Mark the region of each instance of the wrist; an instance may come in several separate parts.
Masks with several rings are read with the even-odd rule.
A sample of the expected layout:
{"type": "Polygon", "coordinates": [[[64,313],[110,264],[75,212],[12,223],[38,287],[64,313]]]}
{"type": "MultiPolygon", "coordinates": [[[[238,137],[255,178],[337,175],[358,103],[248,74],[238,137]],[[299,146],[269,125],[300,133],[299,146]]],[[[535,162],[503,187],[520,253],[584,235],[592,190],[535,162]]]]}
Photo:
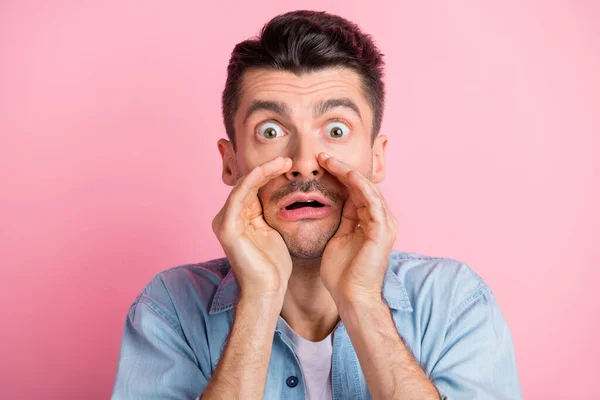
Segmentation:
{"type": "Polygon", "coordinates": [[[255,278],[253,279],[238,279],[238,283],[240,288],[240,296],[250,298],[263,298],[274,299],[283,298],[287,290],[289,277],[287,280],[275,278],[255,278]]]}
{"type": "Polygon", "coordinates": [[[367,312],[371,312],[376,309],[387,309],[387,307],[383,301],[381,296],[381,292],[371,292],[367,293],[356,293],[339,296],[336,303],[340,316],[349,314],[358,315],[363,314],[367,312]]]}
{"type": "Polygon", "coordinates": [[[350,283],[343,283],[336,286],[326,287],[338,307],[349,306],[359,306],[376,302],[382,302],[382,289],[383,281],[378,284],[374,284],[366,285],[350,283]]]}
{"type": "Polygon", "coordinates": [[[274,292],[256,291],[247,290],[241,289],[240,296],[238,304],[249,305],[258,310],[268,311],[272,309],[280,311],[282,307],[287,287],[286,287],[274,292]]]}

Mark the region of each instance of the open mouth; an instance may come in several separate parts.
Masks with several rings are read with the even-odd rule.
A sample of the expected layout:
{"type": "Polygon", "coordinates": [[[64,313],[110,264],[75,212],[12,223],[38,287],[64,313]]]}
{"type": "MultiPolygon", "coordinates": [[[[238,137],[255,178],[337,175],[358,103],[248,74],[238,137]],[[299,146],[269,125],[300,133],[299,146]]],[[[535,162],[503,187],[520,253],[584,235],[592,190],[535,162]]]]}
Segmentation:
{"type": "Polygon", "coordinates": [[[299,202],[295,202],[285,207],[288,210],[293,210],[298,209],[304,207],[320,208],[325,206],[325,205],[315,200],[307,200],[309,201],[299,202]]]}

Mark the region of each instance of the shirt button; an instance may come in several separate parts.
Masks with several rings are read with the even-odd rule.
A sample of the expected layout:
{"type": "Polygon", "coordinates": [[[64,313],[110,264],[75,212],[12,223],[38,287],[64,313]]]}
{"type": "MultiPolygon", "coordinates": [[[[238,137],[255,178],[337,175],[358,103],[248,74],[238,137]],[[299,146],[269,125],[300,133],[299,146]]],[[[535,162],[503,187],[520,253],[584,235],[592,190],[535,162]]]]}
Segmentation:
{"type": "Polygon", "coordinates": [[[294,376],[291,376],[287,378],[286,383],[288,387],[293,388],[297,386],[298,382],[298,378],[294,376]]]}

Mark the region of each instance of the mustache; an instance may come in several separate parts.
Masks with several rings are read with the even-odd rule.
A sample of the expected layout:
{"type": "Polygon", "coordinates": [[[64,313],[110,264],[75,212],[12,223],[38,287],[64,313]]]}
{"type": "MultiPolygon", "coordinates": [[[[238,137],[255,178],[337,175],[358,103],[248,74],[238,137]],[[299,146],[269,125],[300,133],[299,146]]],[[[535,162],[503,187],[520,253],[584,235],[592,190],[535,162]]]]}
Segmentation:
{"type": "Polygon", "coordinates": [[[313,192],[319,192],[334,203],[339,203],[343,201],[342,196],[338,193],[329,189],[329,188],[319,181],[313,180],[303,181],[297,180],[299,181],[292,181],[287,185],[273,193],[270,200],[274,203],[278,202],[286,196],[298,192],[306,193],[313,192]]]}

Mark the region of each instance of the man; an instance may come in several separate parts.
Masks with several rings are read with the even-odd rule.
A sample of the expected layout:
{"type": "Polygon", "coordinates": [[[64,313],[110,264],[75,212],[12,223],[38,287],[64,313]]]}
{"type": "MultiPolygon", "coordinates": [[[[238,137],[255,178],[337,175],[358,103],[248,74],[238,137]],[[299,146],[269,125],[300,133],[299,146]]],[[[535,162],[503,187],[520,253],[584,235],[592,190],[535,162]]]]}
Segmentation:
{"type": "Polygon", "coordinates": [[[384,181],[387,138],[379,133],[383,112],[382,56],[371,39],[349,21],[323,12],[297,11],[275,17],[264,27],[259,38],[239,43],[232,52],[223,99],[223,116],[229,140],[219,139],[218,146],[223,161],[222,180],[234,188],[211,225],[225,252],[226,258],[172,268],[157,275],[138,296],[127,314],[112,399],[440,399],[520,399],[521,393],[510,331],[489,286],[467,266],[455,260],[410,254],[392,249],[399,226],[374,184],[384,181]]]}

